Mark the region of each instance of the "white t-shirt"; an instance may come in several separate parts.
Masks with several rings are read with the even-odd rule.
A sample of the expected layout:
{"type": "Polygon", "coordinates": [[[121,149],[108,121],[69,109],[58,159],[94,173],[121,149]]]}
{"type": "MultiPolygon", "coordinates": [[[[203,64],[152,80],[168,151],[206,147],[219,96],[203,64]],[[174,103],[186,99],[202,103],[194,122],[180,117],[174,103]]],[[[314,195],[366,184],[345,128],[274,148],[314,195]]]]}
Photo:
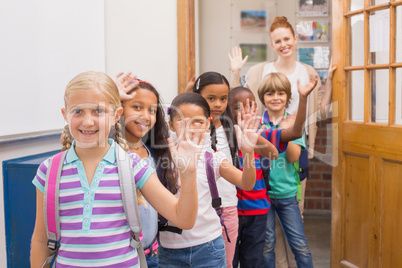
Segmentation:
{"type": "MultiPolygon", "coordinates": [[[[292,97],[289,106],[286,110],[289,114],[293,114],[297,113],[298,108],[299,104],[299,95],[297,83],[298,79],[301,85],[306,85],[309,81],[309,76],[306,68],[300,62],[296,62],[296,67],[293,73],[289,75],[286,75],[289,80],[291,84],[291,89],[292,97]]],[[[265,65],[263,73],[262,78],[266,75],[270,73],[279,73],[274,66],[274,62],[269,62],[265,65]]],[[[306,108],[307,118],[305,126],[306,126],[305,131],[308,131],[307,125],[308,127],[308,103],[306,108]]]]}
{"type": "MultiPolygon", "coordinates": [[[[237,191],[236,190],[236,186],[229,182],[223,178],[220,178],[217,182],[218,191],[222,201],[222,207],[226,207],[237,206],[238,199],[236,195],[237,191]]],[[[223,152],[232,164],[232,158],[230,150],[229,144],[226,137],[223,126],[216,129],[217,145],[217,150],[223,152]]]]}
{"type": "MultiPolygon", "coordinates": [[[[164,231],[159,233],[160,243],[163,247],[175,249],[178,248],[186,248],[206,243],[215,239],[222,234],[222,229],[219,218],[215,210],[212,206],[212,199],[206,174],[205,163],[205,151],[207,150],[213,153],[213,160],[216,180],[220,177],[219,172],[219,167],[223,160],[227,158],[222,151],[214,152],[210,147],[203,149],[197,165],[197,181],[198,203],[198,209],[197,218],[194,227],[189,230],[183,230],[182,234],[172,233],[174,232],[164,231]]],[[[170,221],[169,226],[174,226],[170,221]]]]}

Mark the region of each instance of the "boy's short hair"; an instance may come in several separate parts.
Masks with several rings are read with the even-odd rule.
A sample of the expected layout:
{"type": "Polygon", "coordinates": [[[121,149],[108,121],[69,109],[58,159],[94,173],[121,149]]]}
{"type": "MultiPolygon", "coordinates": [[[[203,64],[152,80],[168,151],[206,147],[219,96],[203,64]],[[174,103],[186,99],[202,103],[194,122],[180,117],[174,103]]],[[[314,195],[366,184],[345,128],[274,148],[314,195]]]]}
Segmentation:
{"type": "Polygon", "coordinates": [[[280,73],[269,73],[263,77],[263,79],[259,85],[258,90],[258,96],[261,102],[264,104],[264,95],[269,92],[282,91],[287,95],[287,100],[285,108],[286,107],[287,108],[291,100],[291,84],[287,77],[284,74],[280,73]]]}

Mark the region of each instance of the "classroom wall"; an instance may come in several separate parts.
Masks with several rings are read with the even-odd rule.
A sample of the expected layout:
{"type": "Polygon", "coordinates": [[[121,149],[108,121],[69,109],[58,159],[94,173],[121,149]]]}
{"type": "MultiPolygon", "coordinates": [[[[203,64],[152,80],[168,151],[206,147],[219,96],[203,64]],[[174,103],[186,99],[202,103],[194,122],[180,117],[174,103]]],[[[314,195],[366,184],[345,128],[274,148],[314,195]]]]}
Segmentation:
{"type": "MultiPolygon", "coordinates": [[[[142,79],[150,81],[160,92],[165,102],[170,102],[177,94],[177,35],[176,0],[163,1],[123,0],[105,0],[105,19],[106,71],[111,77],[122,71],[131,71],[142,79]]],[[[0,162],[6,160],[60,149],[59,137],[40,138],[23,141],[4,143],[0,144],[0,162]]],[[[0,267],[7,267],[4,218],[3,174],[2,165],[0,167],[0,267]]],[[[30,237],[28,237],[23,243],[30,243],[30,237]]]]}

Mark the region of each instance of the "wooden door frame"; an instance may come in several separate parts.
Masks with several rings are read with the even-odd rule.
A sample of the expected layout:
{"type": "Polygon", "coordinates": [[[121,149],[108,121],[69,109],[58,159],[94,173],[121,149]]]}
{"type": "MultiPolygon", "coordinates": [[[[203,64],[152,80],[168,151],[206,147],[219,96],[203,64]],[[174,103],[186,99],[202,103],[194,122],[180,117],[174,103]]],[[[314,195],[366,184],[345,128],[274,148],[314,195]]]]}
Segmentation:
{"type": "MultiPolygon", "coordinates": [[[[402,144],[397,137],[401,134],[402,127],[394,125],[395,119],[395,86],[393,82],[395,78],[395,68],[402,67],[402,63],[395,63],[395,43],[396,25],[391,23],[390,28],[390,64],[370,64],[368,55],[369,49],[369,12],[389,8],[391,21],[395,19],[395,7],[402,5],[402,0],[392,0],[388,3],[370,7],[370,0],[364,0],[364,9],[353,11],[348,11],[348,4],[351,0],[332,0],[332,30],[333,50],[332,54],[333,64],[339,66],[333,77],[333,102],[339,104],[333,106],[334,110],[333,125],[333,157],[337,157],[339,165],[333,168],[332,185],[332,215],[331,238],[331,267],[356,267],[344,259],[345,237],[344,212],[346,208],[345,196],[346,192],[345,185],[346,170],[345,151],[349,154],[364,155],[366,151],[371,151],[371,156],[369,160],[370,180],[376,177],[381,178],[382,172],[383,159],[389,159],[402,162],[402,152],[396,152],[381,138],[377,139],[369,138],[374,132],[378,132],[381,127],[382,136],[394,141],[398,144],[391,143],[394,148],[400,148],[402,144]],[[371,111],[370,88],[370,70],[389,69],[389,111],[388,124],[381,124],[371,123],[370,116],[371,111]],[[364,86],[364,122],[360,123],[348,120],[348,73],[356,70],[363,70],[365,75],[364,86]],[[350,56],[348,30],[348,20],[352,15],[364,14],[364,65],[360,66],[348,66],[350,56]],[[361,137],[357,144],[356,137],[361,137]]],[[[384,217],[380,202],[384,196],[384,179],[378,179],[372,189],[370,194],[375,198],[370,201],[370,206],[374,211],[370,214],[372,225],[369,232],[369,240],[368,259],[369,267],[381,267],[382,255],[382,241],[383,237],[382,229],[384,217]]]]}
{"type": "Polygon", "coordinates": [[[177,32],[178,54],[178,92],[179,94],[183,92],[188,82],[195,73],[195,0],[177,0],[177,32]]]}

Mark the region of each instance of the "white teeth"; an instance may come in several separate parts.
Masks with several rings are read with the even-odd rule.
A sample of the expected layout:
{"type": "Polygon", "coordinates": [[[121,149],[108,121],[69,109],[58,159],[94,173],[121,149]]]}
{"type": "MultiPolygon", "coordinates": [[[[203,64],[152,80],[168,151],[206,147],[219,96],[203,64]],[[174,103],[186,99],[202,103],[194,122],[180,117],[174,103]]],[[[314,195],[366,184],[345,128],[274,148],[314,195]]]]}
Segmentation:
{"type": "Polygon", "coordinates": [[[92,134],[96,132],[97,131],[85,131],[81,130],[82,133],[87,134],[92,134]]]}

